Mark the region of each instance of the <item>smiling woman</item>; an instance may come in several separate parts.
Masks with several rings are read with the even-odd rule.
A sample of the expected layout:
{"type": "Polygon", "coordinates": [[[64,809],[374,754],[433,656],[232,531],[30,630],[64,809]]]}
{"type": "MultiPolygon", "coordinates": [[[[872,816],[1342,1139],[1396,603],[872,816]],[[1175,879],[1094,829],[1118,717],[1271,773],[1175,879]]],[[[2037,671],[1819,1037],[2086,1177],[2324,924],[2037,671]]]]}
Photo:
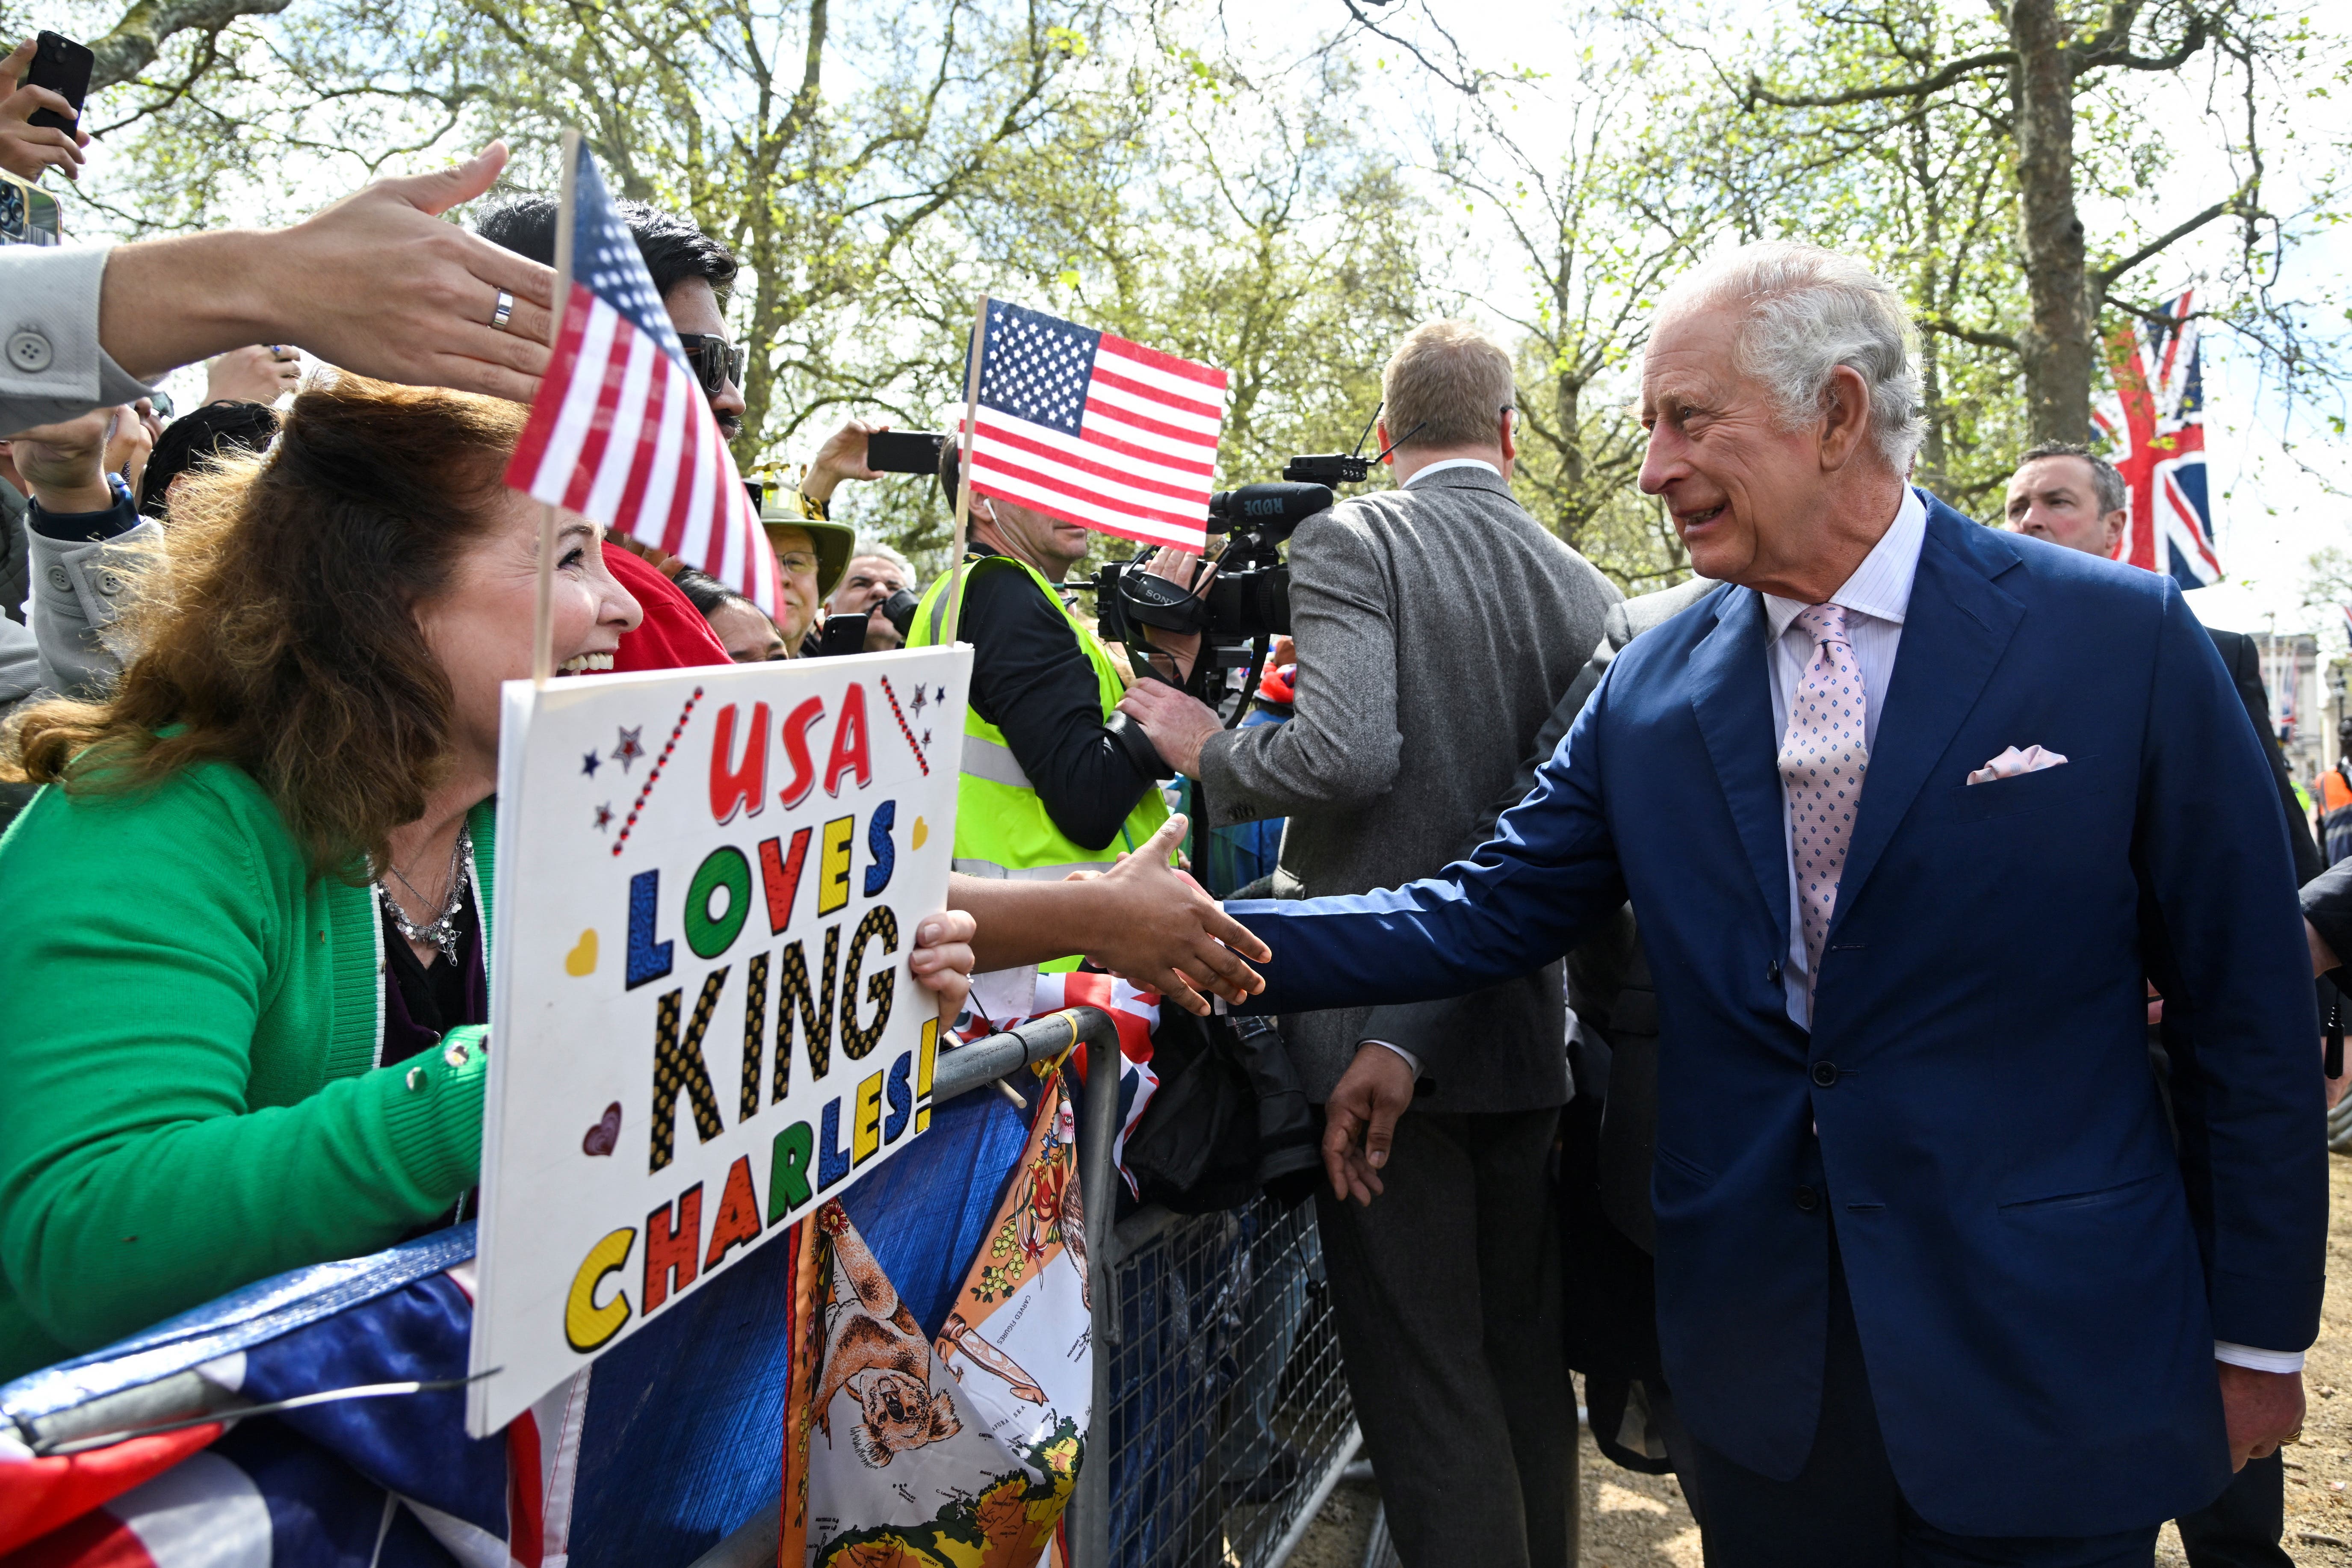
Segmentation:
{"type": "MultiPolygon", "coordinates": [[[[290,1267],[364,1254],[463,1213],[480,1160],[500,683],[530,673],[539,510],[500,483],[523,411],[486,398],[344,377],[296,396],[275,448],[183,485],[169,550],[124,624],[139,652],[104,703],[48,702],[21,715],[0,754],[0,773],[47,784],[0,846],[0,1381],[290,1267]]],[[[570,673],[604,668],[641,608],[608,572],[597,527],[566,514],[553,563],[554,658],[570,673]]],[[[935,955],[921,975],[935,990],[957,989],[935,955]]],[[[949,916],[950,944],[971,922],[949,916]]]]}

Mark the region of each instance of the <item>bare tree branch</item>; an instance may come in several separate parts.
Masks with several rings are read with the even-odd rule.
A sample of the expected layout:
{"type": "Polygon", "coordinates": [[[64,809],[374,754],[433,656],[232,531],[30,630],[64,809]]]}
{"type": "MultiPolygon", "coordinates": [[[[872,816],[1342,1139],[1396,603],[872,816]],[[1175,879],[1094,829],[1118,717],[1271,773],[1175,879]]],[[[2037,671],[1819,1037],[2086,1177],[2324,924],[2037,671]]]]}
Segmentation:
{"type": "Polygon", "coordinates": [[[215,34],[241,16],[277,14],[286,10],[291,0],[138,0],[108,33],[89,46],[95,58],[89,86],[92,91],[133,79],[156,59],[163,45],[176,34],[195,28],[215,34]]]}

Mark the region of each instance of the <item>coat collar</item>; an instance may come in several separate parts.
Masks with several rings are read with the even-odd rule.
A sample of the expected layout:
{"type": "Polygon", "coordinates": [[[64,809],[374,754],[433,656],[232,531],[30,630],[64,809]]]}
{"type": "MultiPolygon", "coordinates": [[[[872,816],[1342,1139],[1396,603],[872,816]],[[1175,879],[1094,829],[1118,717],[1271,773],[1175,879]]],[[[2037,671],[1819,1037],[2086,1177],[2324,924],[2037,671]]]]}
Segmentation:
{"type": "Polygon", "coordinates": [[[1930,500],[1927,531],[1906,622],[1865,779],[1829,937],[1834,937],[1938,759],[1944,755],[1979,700],[2024,614],[2022,604],[1998,585],[1999,578],[2021,563],[2022,556],[2007,535],[1968,520],[1941,502],[1930,500]]]}

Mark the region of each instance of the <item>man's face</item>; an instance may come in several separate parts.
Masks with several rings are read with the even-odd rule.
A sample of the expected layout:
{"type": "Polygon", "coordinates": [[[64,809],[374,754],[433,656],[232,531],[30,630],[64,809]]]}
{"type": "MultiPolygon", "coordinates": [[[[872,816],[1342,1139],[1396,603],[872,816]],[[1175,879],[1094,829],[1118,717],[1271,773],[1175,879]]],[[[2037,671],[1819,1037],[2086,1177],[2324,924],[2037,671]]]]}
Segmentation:
{"type": "Polygon", "coordinates": [[[2006,510],[2008,529],[2079,552],[2112,558],[2122,534],[2126,513],[2122,509],[2102,513],[2098,506],[2095,468],[2086,458],[2067,455],[2034,458],[2020,467],[2009,482],[2006,510]]]}
{"type": "MultiPolygon", "coordinates": [[[[696,276],[674,285],[662,300],[676,331],[725,338],[728,331],[714,291],[707,279],[696,276]]],[[[706,395],[724,437],[730,442],[740,435],[745,405],[741,388],[730,380],[718,393],[706,395]]]]}
{"type": "Polygon", "coordinates": [[[1049,582],[1060,583],[1073,565],[1085,557],[1088,547],[1087,531],[1084,527],[992,497],[984,499],[996,528],[1014,552],[1036,565],[1049,582]]]}
{"type": "Polygon", "coordinates": [[[826,605],[827,614],[866,613],[868,621],[864,647],[866,652],[890,651],[903,645],[903,637],[882,607],[891,595],[910,585],[897,564],[882,557],[860,556],[852,559],[839,585],[826,605]]]}
{"type": "Polygon", "coordinates": [[[812,536],[803,528],[770,525],[766,531],[779,563],[779,584],[785,612],[779,625],[786,647],[796,651],[813,626],[818,606],[817,559],[812,536]]]}
{"type": "Polygon", "coordinates": [[[1738,314],[1730,306],[1699,306],[1673,314],[1654,326],[1643,369],[1641,417],[1650,437],[1639,480],[1643,491],[1663,498],[1696,574],[1759,587],[1801,574],[1817,549],[1816,525],[1828,488],[1818,424],[1790,431],[1779,428],[1765,388],[1733,369],[1738,314]]]}
{"type": "Polygon", "coordinates": [[[908,584],[905,575],[896,564],[882,557],[858,556],[851,560],[842,581],[826,605],[828,614],[845,614],[869,611],[908,584]]]}

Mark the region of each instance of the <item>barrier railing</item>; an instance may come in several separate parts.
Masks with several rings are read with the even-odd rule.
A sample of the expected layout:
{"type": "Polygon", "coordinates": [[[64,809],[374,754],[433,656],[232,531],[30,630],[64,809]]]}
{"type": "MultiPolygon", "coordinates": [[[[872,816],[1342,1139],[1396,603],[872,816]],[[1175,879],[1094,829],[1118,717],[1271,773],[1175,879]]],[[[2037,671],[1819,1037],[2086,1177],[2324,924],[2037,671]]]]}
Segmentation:
{"type": "MultiPolygon", "coordinates": [[[[1095,1352],[1093,1416],[1066,1529],[1072,1568],[1276,1568],[1297,1547],[1358,1446],[1310,1211],[1260,1202],[1244,1210],[1189,1217],[1150,1207],[1113,1226],[1119,1074],[1100,1071],[1083,1092],[1080,1147],[1095,1352]]],[[[63,1451],[194,1418],[235,1416],[248,1401],[219,1390],[191,1369],[461,1261],[473,1253],[471,1225],[451,1228],[375,1257],[264,1282],[213,1306],[234,1305],[217,1326],[192,1335],[166,1324],[85,1364],[68,1363],[10,1385],[21,1397],[0,1413],[0,1424],[35,1451],[63,1451]]],[[[1116,1052],[1117,1030],[1108,1014],[1082,1006],[1046,1016],[940,1055],[933,1075],[933,1101],[953,1100],[1092,1040],[1116,1052]]],[[[780,1511],[772,1500],[697,1560],[691,1568],[756,1568],[776,1562],[780,1511]]],[[[328,1390],[320,1399],[405,1390],[328,1390]]]]}

